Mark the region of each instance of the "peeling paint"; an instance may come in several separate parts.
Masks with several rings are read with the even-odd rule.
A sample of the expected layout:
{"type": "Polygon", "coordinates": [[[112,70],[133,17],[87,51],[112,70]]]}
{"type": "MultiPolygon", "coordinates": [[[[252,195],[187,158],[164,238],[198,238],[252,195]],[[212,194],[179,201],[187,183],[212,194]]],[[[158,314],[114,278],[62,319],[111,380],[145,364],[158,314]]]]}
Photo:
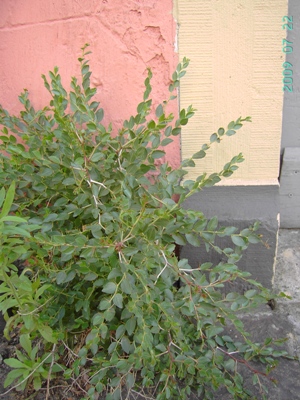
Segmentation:
{"type": "MultiPolygon", "coordinates": [[[[120,128],[124,120],[136,113],[136,106],[143,100],[144,82],[148,67],[153,68],[152,97],[155,105],[169,97],[168,86],[172,74],[178,62],[178,56],[174,51],[174,39],[176,35],[176,24],[172,12],[173,4],[172,0],[159,1],[155,0],[127,0],[81,0],[31,0],[29,9],[27,0],[0,0],[0,52],[1,56],[0,73],[2,78],[0,82],[0,102],[5,108],[14,113],[20,109],[17,98],[24,87],[28,88],[31,101],[35,107],[43,107],[49,99],[40,76],[53,68],[55,64],[59,66],[63,84],[69,88],[70,77],[78,74],[79,68],[77,59],[80,55],[80,47],[89,42],[92,53],[89,57],[92,73],[91,81],[98,89],[97,98],[101,103],[105,113],[104,123],[112,122],[114,130],[120,128]]],[[[174,167],[180,163],[180,153],[179,136],[167,149],[167,158],[174,167]]],[[[173,102],[169,110],[177,115],[177,103],[173,102]]]]}

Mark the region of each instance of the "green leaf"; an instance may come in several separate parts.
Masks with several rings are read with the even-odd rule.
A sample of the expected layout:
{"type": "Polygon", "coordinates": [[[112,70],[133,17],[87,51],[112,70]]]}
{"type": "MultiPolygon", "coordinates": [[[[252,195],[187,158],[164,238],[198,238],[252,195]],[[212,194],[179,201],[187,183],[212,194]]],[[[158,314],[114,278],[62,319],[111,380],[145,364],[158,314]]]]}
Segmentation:
{"type": "Polygon", "coordinates": [[[173,142],[173,140],[169,138],[166,138],[162,140],[161,145],[162,146],[166,146],[171,143],[173,142]]]}
{"type": "Polygon", "coordinates": [[[49,326],[44,325],[40,325],[38,328],[38,329],[40,333],[47,342],[53,343],[57,343],[57,339],[54,337],[54,333],[51,327],[49,326]]]}
{"type": "Polygon", "coordinates": [[[12,182],[8,190],[7,191],[3,206],[0,215],[0,219],[5,216],[7,216],[10,210],[14,199],[15,189],[15,182],[12,182]]]}
{"type": "Polygon", "coordinates": [[[89,272],[89,273],[84,275],[84,280],[87,281],[93,281],[97,279],[98,277],[98,275],[97,274],[93,272],[89,272]]]}
{"type": "Polygon", "coordinates": [[[233,130],[237,130],[239,129],[244,125],[240,124],[235,124],[233,128],[235,129],[233,130]]]}
{"type": "Polygon", "coordinates": [[[58,217],[59,216],[55,213],[53,213],[49,214],[44,220],[44,223],[49,222],[56,221],[58,217]]]}
{"type": "Polygon", "coordinates": [[[13,381],[15,381],[17,378],[22,377],[29,375],[30,371],[29,369],[19,368],[9,372],[7,375],[3,386],[5,388],[11,385],[13,381]]]}
{"type": "Polygon", "coordinates": [[[155,121],[153,120],[151,120],[148,124],[148,129],[151,130],[155,129],[156,125],[155,121]]]}
{"type": "Polygon", "coordinates": [[[147,238],[147,239],[151,241],[155,239],[156,235],[156,230],[153,226],[149,226],[144,233],[147,238]]]}
{"type": "Polygon", "coordinates": [[[253,230],[256,231],[258,230],[260,226],[260,222],[258,221],[256,221],[253,225],[253,230]]]}
{"type": "Polygon", "coordinates": [[[8,366],[12,368],[25,369],[30,369],[30,366],[27,365],[18,360],[13,358],[8,358],[10,359],[5,359],[4,361],[8,366]]]}
{"type": "Polygon", "coordinates": [[[217,141],[218,137],[216,133],[213,133],[210,138],[210,143],[215,143],[213,142],[217,141]]]}
{"type": "Polygon", "coordinates": [[[228,126],[229,131],[231,129],[235,126],[235,121],[231,121],[228,125],[228,126]]]}
{"type": "Polygon", "coordinates": [[[58,235],[53,235],[51,238],[53,242],[53,243],[60,244],[65,244],[66,242],[66,240],[64,236],[58,235]]]}
{"type": "Polygon", "coordinates": [[[227,335],[223,335],[225,336],[222,336],[223,341],[227,343],[233,343],[233,339],[229,336],[227,335]]]}
{"type": "Polygon", "coordinates": [[[231,301],[235,300],[237,298],[238,294],[233,292],[229,293],[226,295],[226,300],[231,301]]]}
{"type": "Polygon", "coordinates": [[[207,226],[207,230],[210,231],[215,231],[218,225],[218,219],[216,216],[214,217],[208,222],[207,226]]]}
{"type": "Polygon", "coordinates": [[[98,313],[94,315],[93,318],[93,325],[98,325],[102,324],[103,320],[103,315],[98,313]]]}
{"type": "Polygon", "coordinates": [[[110,309],[111,303],[109,300],[105,299],[103,300],[101,300],[99,307],[100,310],[107,310],[109,307],[110,309]]]}
{"type": "Polygon", "coordinates": [[[119,325],[119,326],[116,331],[116,338],[117,340],[125,333],[126,329],[124,325],[119,325]]]}
{"type": "Polygon", "coordinates": [[[164,135],[167,137],[171,135],[172,133],[172,128],[173,127],[169,126],[165,129],[164,135]]]}
{"type": "Polygon", "coordinates": [[[127,373],[126,378],[126,383],[129,390],[134,386],[136,378],[135,379],[135,374],[131,373],[127,373]]]}
{"type": "Polygon", "coordinates": [[[32,350],[31,341],[29,334],[24,334],[20,335],[20,343],[22,347],[26,352],[29,356],[30,355],[32,350]]]}
{"type": "MultiPolygon", "coordinates": [[[[123,372],[127,372],[128,370],[129,365],[128,360],[124,359],[121,360],[117,362],[119,363],[116,364],[116,368],[121,372],[121,371],[123,372]]],[[[119,398],[117,399],[119,400],[119,398]]]]}
{"type": "Polygon", "coordinates": [[[15,216],[6,216],[0,219],[2,220],[0,221],[5,222],[11,222],[22,223],[26,223],[27,221],[23,218],[15,216]]]}
{"type": "Polygon", "coordinates": [[[165,152],[161,150],[155,150],[151,152],[151,156],[155,159],[157,159],[161,158],[165,156],[165,152]]]}
{"type": "MultiPolygon", "coordinates": [[[[166,395],[166,399],[170,399],[171,397],[171,392],[169,387],[167,386],[166,385],[165,391],[166,395]]],[[[191,373],[194,374],[194,372],[191,373]]]]}
{"type": "Polygon", "coordinates": [[[56,283],[59,285],[65,282],[65,281],[67,277],[67,275],[65,271],[61,271],[57,274],[56,279],[56,283]]]}
{"type": "Polygon", "coordinates": [[[107,278],[110,280],[117,277],[122,276],[122,272],[119,270],[121,269],[115,268],[113,269],[112,269],[110,273],[109,273],[107,278]]]}
{"type": "Polygon", "coordinates": [[[70,246],[62,252],[60,260],[63,262],[69,261],[73,256],[75,249],[75,248],[70,246]]]}
{"type": "Polygon", "coordinates": [[[234,371],[236,366],[236,362],[232,359],[230,359],[224,362],[224,368],[228,371],[234,371]]]}
{"type": "Polygon", "coordinates": [[[247,291],[244,293],[244,296],[249,299],[253,297],[254,297],[257,292],[257,290],[252,289],[247,291]]]}
{"type": "Polygon", "coordinates": [[[185,235],[188,242],[191,244],[196,247],[199,247],[201,244],[200,238],[196,235],[192,233],[185,235]]]}
{"type": "Polygon", "coordinates": [[[111,354],[114,350],[118,344],[117,342],[112,342],[108,348],[108,354],[111,354]]]}
{"type": "Polygon", "coordinates": [[[185,126],[188,122],[188,118],[182,118],[184,119],[180,119],[180,125],[185,126]]]}
{"type": "Polygon", "coordinates": [[[100,108],[96,113],[95,115],[96,117],[97,122],[99,123],[103,120],[104,114],[104,112],[102,108],[100,108]]]}
{"type": "MultiPolygon", "coordinates": [[[[60,164],[61,162],[59,158],[55,156],[49,156],[49,160],[53,161],[55,164],[60,164]]],[[[37,154],[37,158],[40,159],[41,157],[41,155],[38,156],[37,154]]]]}
{"type": "MultiPolygon", "coordinates": [[[[0,207],[2,207],[3,202],[5,198],[5,190],[3,186],[0,191],[0,207]]],[[[0,139],[1,141],[1,136],[0,139]]]]}
{"type": "Polygon", "coordinates": [[[253,234],[251,236],[250,234],[247,238],[250,243],[255,244],[259,243],[261,242],[261,238],[257,235],[253,234]]]}
{"type": "Polygon", "coordinates": [[[42,383],[40,375],[36,375],[38,376],[34,376],[33,381],[34,390],[37,391],[39,391],[42,385],[42,383]]]}
{"type": "Polygon", "coordinates": [[[126,336],[123,336],[121,342],[121,346],[124,352],[128,354],[131,352],[131,344],[129,340],[126,336]]]}
{"type": "Polygon", "coordinates": [[[131,336],[133,333],[136,327],[136,317],[132,317],[128,319],[125,324],[125,327],[129,336],[131,336]]]}
{"type": "Polygon", "coordinates": [[[231,136],[235,134],[236,133],[235,130],[231,130],[231,129],[227,131],[226,130],[226,135],[229,136],[231,136]]]}
{"type": "Polygon", "coordinates": [[[181,134],[181,128],[176,128],[172,129],[172,134],[173,136],[177,136],[177,135],[181,134]]]}
{"type": "Polygon", "coordinates": [[[92,163],[93,162],[97,162],[102,159],[104,158],[104,154],[101,152],[95,152],[91,158],[92,163]]]}
{"type": "Polygon", "coordinates": [[[204,150],[200,150],[200,151],[194,154],[193,154],[192,158],[195,159],[200,159],[205,157],[206,156],[206,152],[204,150]]]}
{"type": "Polygon", "coordinates": [[[232,241],[236,246],[243,247],[247,244],[246,243],[243,237],[235,235],[231,235],[231,239],[232,241]]]}
{"type": "Polygon", "coordinates": [[[206,334],[207,338],[211,338],[215,336],[224,331],[224,328],[216,326],[211,326],[206,329],[206,334]]]}
{"type": "Polygon", "coordinates": [[[123,306],[123,296],[119,293],[117,293],[113,298],[113,302],[118,308],[122,308],[123,306]]]}
{"type": "Polygon", "coordinates": [[[5,229],[5,233],[7,236],[12,235],[18,235],[30,238],[31,237],[27,230],[24,229],[19,227],[13,226],[6,226],[5,229]]]}
{"type": "MultiPolygon", "coordinates": [[[[161,352],[165,352],[167,349],[164,344],[160,343],[162,344],[158,344],[158,345],[154,347],[157,349],[161,352]]],[[[179,358],[183,356],[181,355],[180,355],[176,357],[176,361],[181,361],[186,359],[186,358],[184,355],[183,358],[179,358]]]]}
{"type": "Polygon", "coordinates": [[[131,294],[133,292],[133,288],[132,283],[129,278],[130,277],[127,277],[123,279],[120,286],[122,291],[127,294],[131,294]]]}
{"type": "Polygon", "coordinates": [[[159,104],[156,109],[155,113],[157,118],[160,118],[164,113],[163,107],[162,104],[159,104]]]}
{"type": "Polygon", "coordinates": [[[176,244],[183,246],[186,244],[186,241],[184,237],[182,236],[184,235],[176,234],[172,234],[172,236],[176,244]]]}
{"type": "Polygon", "coordinates": [[[62,183],[62,184],[67,186],[74,185],[76,181],[75,180],[73,177],[69,177],[65,179],[64,179],[62,183]]]}
{"type": "Polygon", "coordinates": [[[201,272],[202,271],[203,271],[207,270],[211,268],[213,264],[209,262],[207,262],[200,265],[201,272]]]}
{"type": "Polygon", "coordinates": [[[253,385],[256,385],[258,382],[259,381],[258,374],[254,374],[253,376],[252,374],[252,381],[253,385]]]}
{"type": "Polygon", "coordinates": [[[237,228],[235,227],[226,227],[223,233],[226,235],[230,235],[236,232],[237,230],[237,228]]]}
{"type": "Polygon", "coordinates": [[[117,287],[115,283],[113,282],[109,282],[103,287],[102,291],[105,293],[111,294],[115,292],[117,287]]]}

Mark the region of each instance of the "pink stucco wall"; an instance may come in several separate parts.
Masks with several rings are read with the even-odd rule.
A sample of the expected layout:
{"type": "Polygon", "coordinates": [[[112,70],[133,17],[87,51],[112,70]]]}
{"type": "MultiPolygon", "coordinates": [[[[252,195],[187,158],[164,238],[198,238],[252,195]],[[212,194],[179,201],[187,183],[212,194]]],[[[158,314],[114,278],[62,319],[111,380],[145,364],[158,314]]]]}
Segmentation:
{"type": "MultiPolygon", "coordinates": [[[[15,114],[20,108],[17,97],[25,87],[29,90],[31,101],[36,108],[45,106],[49,98],[41,78],[41,74],[47,74],[55,65],[59,66],[64,85],[69,88],[70,76],[79,76],[79,64],[77,60],[81,52],[80,47],[89,42],[92,53],[89,57],[92,73],[91,83],[98,89],[97,97],[105,111],[105,123],[113,122],[114,130],[121,126],[123,121],[135,113],[137,104],[142,100],[143,84],[147,71],[147,67],[151,67],[154,75],[152,99],[156,103],[168,97],[168,85],[173,71],[176,67],[178,61],[174,46],[176,34],[176,26],[172,13],[173,0],[0,0],[0,104],[15,114]]],[[[175,142],[167,147],[167,158],[173,166],[179,165],[180,157],[179,138],[175,138],[175,142]]],[[[177,113],[177,105],[176,100],[170,111],[177,113]]]]}

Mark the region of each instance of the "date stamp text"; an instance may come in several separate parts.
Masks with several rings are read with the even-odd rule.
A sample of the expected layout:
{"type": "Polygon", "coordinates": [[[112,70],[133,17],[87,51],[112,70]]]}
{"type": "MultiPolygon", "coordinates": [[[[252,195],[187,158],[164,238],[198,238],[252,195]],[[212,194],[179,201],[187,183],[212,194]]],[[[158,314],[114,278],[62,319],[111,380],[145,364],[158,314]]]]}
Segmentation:
{"type": "MultiPolygon", "coordinates": [[[[283,68],[283,91],[293,92],[293,67],[292,63],[285,61],[282,66],[283,68]]],[[[285,16],[282,18],[283,26],[282,24],[282,29],[293,30],[293,17],[291,16],[285,16]]],[[[283,38],[282,43],[282,51],[287,54],[292,53],[293,51],[293,42],[283,38]]]]}

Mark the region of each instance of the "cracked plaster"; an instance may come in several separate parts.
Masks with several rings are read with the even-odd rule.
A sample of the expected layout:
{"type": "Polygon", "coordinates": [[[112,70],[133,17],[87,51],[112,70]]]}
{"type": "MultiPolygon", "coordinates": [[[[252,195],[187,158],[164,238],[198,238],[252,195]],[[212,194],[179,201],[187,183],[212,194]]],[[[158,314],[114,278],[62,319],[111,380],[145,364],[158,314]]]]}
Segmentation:
{"type": "MultiPolygon", "coordinates": [[[[79,67],[77,59],[80,55],[80,47],[89,42],[92,53],[89,57],[92,72],[91,83],[98,88],[97,98],[101,103],[105,113],[104,123],[112,122],[114,130],[118,129],[124,120],[136,113],[136,106],[142,101],[144,88],[143,83],[147,73],[147,66],[153,70],[152,97],[155,105],[169,97],[168,86],[173,71],[176,67],[178,60],[174,47],[176,40],[176,24],[172,14],[173,1],[169,0],[163,2],[156,0],[131,0],[124,2],[120,0],[85,0],[80,1],[68,0],[30,0],[30,8],[27,0],[0,0],[0,50],[1,58],[0,71],[2,78],[0,82],[0,103],[11,112],[18,112],[20,108],[17,97],[24,88],[28,88],[31,101],[36,108],[44,106],[49,99],[40,76],[53,69],[55,65],[59,66],[63,84],[68,88],[71,76],[79,76],[79,67]]],[[[180,158],[179,138],[175,137],[175,142],[167,147],[167,158],[173,166],[178,165],[180,158]]],[[[176,115],[178,106],[175,100],[168,111],[176,115]]]]}

